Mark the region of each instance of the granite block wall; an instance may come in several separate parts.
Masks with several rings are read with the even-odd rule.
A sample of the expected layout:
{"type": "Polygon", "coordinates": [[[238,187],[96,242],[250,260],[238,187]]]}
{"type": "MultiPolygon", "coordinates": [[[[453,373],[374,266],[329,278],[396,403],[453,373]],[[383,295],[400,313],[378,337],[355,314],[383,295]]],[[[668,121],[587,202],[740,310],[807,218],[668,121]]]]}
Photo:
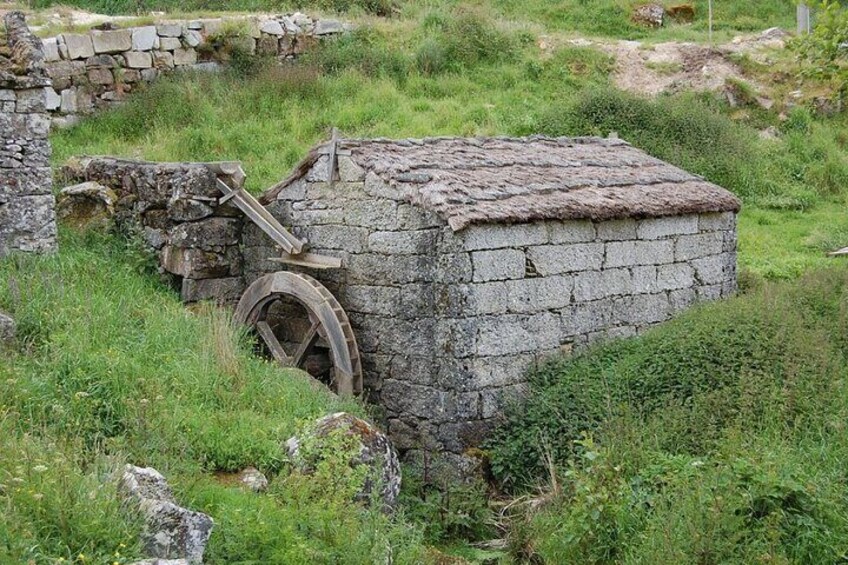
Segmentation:
{"type": "Polygon", "coordinates": [[[0,257],[13,252],[54,252],[57,246],[54,196],[52,192],[52,177],[49,162],[51,151],[48,135],[50,122],[45,103],[52,84],[44,72],[42,43],[30,33],[23,16],[20,12],[10,12],[4,17],[5,31],[4,38],[0,40],[0,257]]]}
{"type": "Polygon", "coordinates": [[[120,29],[93,30],[82,33],[67,33],[44,40],[44,66],[52,82],[52,89],[48,91],[46,106],[57,126],[73,124],[81,117],[98,109],[113,107],[142,85],[153,81],[163,74],[183,70],[216,70],[230,59],[234,49],[241,49],[244,53],[272,56],[282,59],[292,58],[303,52],[320,39],[343,33],[349,26],[335,20],[315,19],[300,13],[279,16],[214,18],[189,21],[174,21],[139,27],[120,29]]]}
{"type": "Polygon", "coordinates": [[[180,290],[183,301],[189,303],[208,299],[227,304],[236,304],[244,289],[241,243],[243,214],[231,204],[219,204],[220,192],[216,186],[219,178],[234,188],[241,188],[244,178],[238,163],[158,163],[102,157],[82,159],[63,168],[63,175],[68,182],[95,182],[115,192],[115,223],[119,230],[139,236],[158,258],[161,273],[169,275],[180,290]]]}
{"type": "MultiPolygon", "coordinates": [[[[327,285],[348,312],[360,345],[368,397],[385,409],[390,434],[400,449],[440,451],[459,455],[478,444],[494,424],[508,399],[521,392],[528,369],[543,358],[600,340],[635,335],[699,301],[719,298],[734,293],[736,282],[736,221],[734,212],[598,222],[587,220],[478,225],[454,233],[439,216],[407,203],[373,173],[367,174],[348,157],[339,157],[340,182],[327,183],[327,157],[321,157],[308,175],[288,186],[268,208],[285,225],[308,242],[310,250],[343,258],[342,270],[310,273],[327,285]]],[[[252,226],[246,226],[243,249],[247,282],[281,267],[265,260],[278,254],[264,234],[252,226]]]]}

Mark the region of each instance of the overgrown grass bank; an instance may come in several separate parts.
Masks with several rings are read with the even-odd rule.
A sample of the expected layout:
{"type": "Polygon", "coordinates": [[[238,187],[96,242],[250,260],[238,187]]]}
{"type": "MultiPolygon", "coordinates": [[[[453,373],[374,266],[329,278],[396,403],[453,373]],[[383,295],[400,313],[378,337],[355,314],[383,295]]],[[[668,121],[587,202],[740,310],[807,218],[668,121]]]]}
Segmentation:
{"type": "Polygon", "coordinates": [[[792,283],[768,284],[756,292],[691,311],[639,338],[602,345],[574,358],[551,363],[533,374],[528,403],[513,411],[491,444],[494,468],[501,481],[520,489],[537,484],[548,485],[539,505],[516,518],[514,551],[537,556],[548,563],[727,563],[822,563],[843,560],[848,550],[848,510],[843,502],[848,494],[842,462],[848,453],[843,424],[848,408],[848,267],[813,272],[792,283]]]}
{"type": "Polygon", "coordinates": [[[281,445],[301,424],[333,410],[364,412],[359,404],[343,401],[319,388],[304,374],[284,371],[251,355],[244,339],[223,314],[212,309],[186,310],[173,292],[159,284],[147,269],[146,258],[119,240],[104,236],[63,233],[61,253],[53,257],[17,257],[0,261],[0,309],[10,312],[19,323],[19,350],[3,353],[0,377],[0,563],[55,563],[57,559],[90,563],[124,562],[138,556],[137,528],[119,508],[113,481],[125,462],[157,468],[171,480],[182,503],[211,514],[217,524],[207,551],[208,563],[375,562],[392,553],[396,562],[417,563],[420,555],[417,529],[348,503],[343,475],[306,478],[288,474],[281,445]],[[270,495],[262,498],[215,480],[214,472],[236,471],[253,465],[273,477],[270,495]]]}
{"type": "Polygon", "coordinates": [[[451,12],[430,11],[412,26],[365,28],[308,54],[296,64],[283,67],[252,64],[223,74],[182,76],[164,80],[137,94],[124,106],[53,136],[56,164],[78,154],[116,154],[158,160],[243,160],[250,190],[259,191],[283,178],[314,144],[327,137],[333,126],[349,137],[422,137],[438,135],[607,135],[614,132],[641,148],[729,189],[742,197],[741,266],[767,278],[792,278],[805,268],[826,266],[825,250],[848,230],[848,218],[838,211],[845,205],[848,170],[844,117],[822,120],[803,108],[796,108],[781,122],[777,111],[749,110],[743,119],[732,119],[740,113],[711,94],[681,94],[650,101],[616,91],[608,82],[614,63],[604,54],[588,48],[564,47],[543,56],[529,30],[507,31],[474,9],[451,12]],[[776,127],[777,139],[762,139],[758,131],[769,125],[776,127]]]}

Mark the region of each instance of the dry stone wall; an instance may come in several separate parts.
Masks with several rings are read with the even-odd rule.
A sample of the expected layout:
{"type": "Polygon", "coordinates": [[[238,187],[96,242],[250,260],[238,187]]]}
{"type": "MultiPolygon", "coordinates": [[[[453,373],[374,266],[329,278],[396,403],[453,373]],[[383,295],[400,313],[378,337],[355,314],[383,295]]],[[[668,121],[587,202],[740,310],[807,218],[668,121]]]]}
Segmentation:
{"type": "MultiPolygon", "coordinates": [[[[389,432],[399,448],[414,456],[419,450],[444,451],[461,466],[464,452],[484,439],[508,399],[521,392],[528,369],[544,357],[603,339],[635,335],[699,301],[714,299],[733,293],[736,282],[736,214],[731,213],[606,221],[541,221],[523,224],[487,224],[453,232],[440,217],[403,201],[393,189],[346,157],[339,157],[340,182],[327,183],[327,158],[322,156],[307,175],[282,191],[268,209],[315,251],[343,258],[344,266],[340,271],[311,273],[327,285],[348,312],[361,348],[366,385],[372,400],[385,407],[389,432]]],[[[245,227],[244,254],[247,283],[280,267],[265,260],[277,253],[264,235],[252,226],[245,227]]]]}
{"type": "Polygon", "coordinates": [[[228,60],[233,49],[241,49],[244,53],[289,58],[302,53],[319,39],[343,33],[349,27],[336,20],[314,19],[300,13],[273,17],[253,17],[165,22],[153,25],[123,29],[94,30],[84,33],[67,33],[44,40],[45,69],[53,82],[45,106],[58,126],[76,122],[78,118],[101,108],[108,108],[120,102],[141,85],[151,82],[163,74],[178,70],[217,70],[220,63],[228,60]]]}
{"type": "Polygon", "coordinates": [[[50,79],[44,72],[41,42],[30,33],[21,12],[11,12],[5,16],[6,39],[0,41],[0,257],[12,252],[50,252],[56,249],[55,201],[52,192],[52,178],[49,162],[51,150],[48,138],[50,123],[46,107],[47,94],[52,91],[50,79]]]}
{"type": "Polygon", "coordinates": [[[217,187],[218,178],[235,188],[243,187],[244,176],[238,163],[159,163],[109,158],[85,158],[63,168],[63,176],[70,182],[97,182],[115,193],[115,220],[118,230],[138,234],[157,255],[161,272],[172,276],[179,287],[184,301],[214,300],[223,303],[237,302],[244,288],[241,247],[242,213],[230,204],[218,205],[218,199],[222,196],[217,187]]]}

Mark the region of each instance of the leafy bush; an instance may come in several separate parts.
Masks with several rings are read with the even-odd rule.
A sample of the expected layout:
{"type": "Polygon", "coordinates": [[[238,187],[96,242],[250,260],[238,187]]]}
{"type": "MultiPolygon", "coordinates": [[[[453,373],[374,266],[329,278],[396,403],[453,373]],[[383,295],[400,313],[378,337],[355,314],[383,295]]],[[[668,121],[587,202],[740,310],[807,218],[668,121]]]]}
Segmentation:
{"type": "Polygon", "coordinates": [[[835,82],[837,91],[840,97],[844,96],[848,83],[848,53],[843,46],[845,39],[848,35],[848,9],[838,0],[822,0],[816,12],[816,23],[811,34],[802,36],[796,39],[793,45],[801,62],[806,63],[802,68],[801,74],[816,78],[835,82]]]}
{"type": "Polygon", "coordinates": [[[431,30],[431,35],[419,45],[415,58],[419,71],[429,75],[447,71],[456,71],[482,64],[489,64],[513,59],[516,56],[520,38],[497,27],[491,19],[478,10],[463,7],[456,9],[447,16],[442,17],[436,13],[430,13],[423,23],[424,28],[431,30]]]}
{"type": "Polygon", "coordinates": [[[566,462],[579,448],[574,443],[585,432],[599,430],[623,414],[630,413],[653,432],[653,441],[666,452],[699,455],[710,453],[727,428],[740,424],[753,431],[773,417],[791,427],[814,420],[836,400],[834,375],[843,375],[848,321],[848,272],[838,270],[809,276],[787,287],[769,285],[760,293],[698,308],[638,339],[604,344],[585,354],[552,362],[531,375],[531,396],[527,403],[510,414],[507,424],[499,428],[491,445],[494,471],[506,485],[523,486],[543,478],[546,470],[542,446],[547,446],[555,461],[566,462]]]}

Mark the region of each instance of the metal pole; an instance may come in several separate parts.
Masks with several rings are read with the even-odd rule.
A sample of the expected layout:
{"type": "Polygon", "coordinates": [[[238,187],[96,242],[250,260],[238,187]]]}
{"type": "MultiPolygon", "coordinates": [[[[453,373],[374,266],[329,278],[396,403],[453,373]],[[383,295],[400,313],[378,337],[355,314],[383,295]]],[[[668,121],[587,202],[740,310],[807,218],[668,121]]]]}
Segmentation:
{"type": "Polygon", "coordinates": [[[796,12],[797,26],[797,31],[798,35],[807,34],[811,33],[811,15],[809,6],[804,3],[798,3],[796,12]]]}

